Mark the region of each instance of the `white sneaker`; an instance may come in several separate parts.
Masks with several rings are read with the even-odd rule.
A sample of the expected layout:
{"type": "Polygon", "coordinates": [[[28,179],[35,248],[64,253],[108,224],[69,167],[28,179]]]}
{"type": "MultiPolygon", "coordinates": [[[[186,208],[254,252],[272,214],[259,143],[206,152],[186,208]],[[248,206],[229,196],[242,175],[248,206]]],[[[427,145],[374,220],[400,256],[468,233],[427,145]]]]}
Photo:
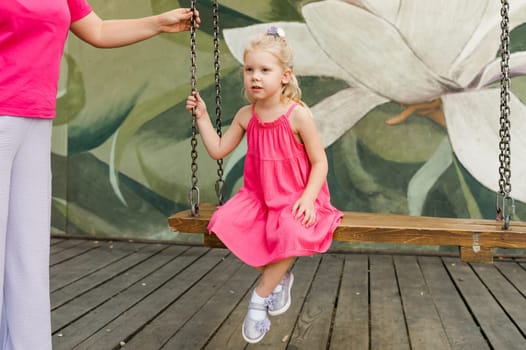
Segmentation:
{"type": "Polygon", "coordinates": [[[291,290],[294,280],[294,276],[292,272],[287,272],[284,276],[280,282],[280,284],[282,287],[280,292],[275,293],[271,293],[267,300],[268,309],[268,313],[272,316],[276,316],[282,314],[287,311],[291,304],[291,290]]]}
{"type": "MultiPolygon", "coordinates": [[[[262,320],[255,320],[249,317],[248,311],[242,326],[242,335],[245,341],[249,343],[256,343],[262,340],[266,333],[269,331],[271,322],[267,316],[262,320]]],[[[267,306],[264,304],[249,303],[248,310],[252,309],[264,311],[267,311],[267,306]]]]}

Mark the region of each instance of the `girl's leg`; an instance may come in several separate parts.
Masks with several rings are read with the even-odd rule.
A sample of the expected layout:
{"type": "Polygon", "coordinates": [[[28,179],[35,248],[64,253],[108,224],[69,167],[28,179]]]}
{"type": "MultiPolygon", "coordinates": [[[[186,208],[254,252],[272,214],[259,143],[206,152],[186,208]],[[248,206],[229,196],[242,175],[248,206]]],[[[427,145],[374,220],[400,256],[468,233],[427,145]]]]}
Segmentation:
{"type": "Polygon", "coordinates": [[[51,120],[27,118],[14,118],[22,128],[23,134],[12,165],[5,257],[4,296],[3,304],[4,310],[4,323],[7,329],[7,349],[28,349],[51,350],[50,296],[49,291],[49,255],[51,191],[50,145],[52,124],[51,120]]]}
{"type": "Polygon", "coordinates": [[[277,262],[271,263],[262,268],[262,276],[259,283],[256,288],[256,293],[260,296],[264,298],[268,297],[274,290],[286,273],[296,258],[292,257],[281,260],[277,262]]]}
{"type": "Polygon", "coordinates": [[[266,298],[272,293],[274,289],[279,283],[293,262],[295,258],[288,258],[278,262],[272,263],[262,267],[255,268],[263,274],[258,285],[252,293],[248,308],[248,311],[242,326],[242,334],[245,340],[250,343],[257,343],[262,339],[270,327],[270,320],[268,319],[266,298]]]}

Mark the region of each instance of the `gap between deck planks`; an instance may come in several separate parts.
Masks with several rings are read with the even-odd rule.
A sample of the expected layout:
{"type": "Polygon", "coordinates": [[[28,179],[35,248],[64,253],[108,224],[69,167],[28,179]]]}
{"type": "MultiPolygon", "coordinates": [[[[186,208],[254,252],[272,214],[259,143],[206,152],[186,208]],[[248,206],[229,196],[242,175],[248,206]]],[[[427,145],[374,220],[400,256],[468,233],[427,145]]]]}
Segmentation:
{"type": "MultiPolygon", "coordinates": [[[[480,219],[444,218],[373,213],[345,212],[342,222],[334,232],[333,240],[347,242],[363,242],[424,245],[447,246],[458,246],[460,250],[460,256],[463,261],[493,263],[494,248],[503,248],[526,249],[526,222],[513,222],[508,230],[502,230],[502,224],[494,220],[480,219]]],[[[199,216],[193,217],[190,210],[177,213],[168,218],[169,227],[173,230],[179,232],[203,234],[205,246],[214,247],[224,247],[215,235],[208,234],[207,226],[216,206],[208,203],[200,205],[199,216]]]]}

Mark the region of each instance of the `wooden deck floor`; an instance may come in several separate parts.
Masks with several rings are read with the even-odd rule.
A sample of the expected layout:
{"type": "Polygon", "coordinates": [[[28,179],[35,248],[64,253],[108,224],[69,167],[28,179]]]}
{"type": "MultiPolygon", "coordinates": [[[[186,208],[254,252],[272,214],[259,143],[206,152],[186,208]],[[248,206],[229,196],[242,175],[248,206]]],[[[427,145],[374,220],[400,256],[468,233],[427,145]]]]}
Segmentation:
{"type": "Polygon", "coordinates": [[[68,349],[172,349],[176,350],[213,349],[356,349],[360,350],[415,349],[477,349],[526,349],[526,260],[501,260],[492,265],[466,264],[453,257],[365,254],[327,254],[297,259],[293,269],[295,276],[292,307],[283,315],[271,318],[272,328],[260,344],[248,346],[241,337],[241,324],[247,308],[247,297],[257,281],[258,274],[223,249],[174,245],[61,239],[53,239],[51,249],[51,287],[53,342],[54,350],[68,349]]]}

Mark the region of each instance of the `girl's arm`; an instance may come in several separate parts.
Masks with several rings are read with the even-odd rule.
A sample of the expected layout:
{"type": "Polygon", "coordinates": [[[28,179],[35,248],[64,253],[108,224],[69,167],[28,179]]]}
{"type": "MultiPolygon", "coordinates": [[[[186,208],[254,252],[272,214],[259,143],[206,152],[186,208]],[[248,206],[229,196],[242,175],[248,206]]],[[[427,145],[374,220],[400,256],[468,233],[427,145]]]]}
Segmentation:
{"type": "Polygon", "coordinates": [[[204,145],[210,157],[217,160],[223,158],[229,154],[235,149],[242,139],[245,132],[247,116],[250,112],[248,107],[241,108],[234,118],[230,126],[220,138],[215,128],[212,124],[210,117],[207,111],[205,103],[196,91],[194,94],[188,97],[186,104],[186,109],[190,111],[195,107],[197,125],[204,145]]]}
{"type": "MultiPolygon", "coordinates": [[[[84,41],[96,47],[103,48],[111,48],[123,46],[138,42],[147,39],[160,33],[166,32],[174,33],[189,30],[192,17],[192,10],[185,8],[179,8],[157,15],[134,19],[102,20],[94,11],[83,18],[72,23],[70,28],[72,32],[84,41]]],[[[199,24],[200,20],[198,12],[196,10],[196,23],[199,24]]]]}
{"type": "Polygon", "coordinates": [[[316,217],[316,213],[314,207],[314,203],[326,179],[328,171],[328,163],[325,151],[310,111],[306,108],[297,108],[291,116],[291,123],[293,127],[298,133],[304,144],[311,166],[311,170],[306,187],[302,195],[293,206],[293,211],[296,215],[296,218],[300,218],[303,215],[302,223],[308,226],[314,224],[316,217]]]}

